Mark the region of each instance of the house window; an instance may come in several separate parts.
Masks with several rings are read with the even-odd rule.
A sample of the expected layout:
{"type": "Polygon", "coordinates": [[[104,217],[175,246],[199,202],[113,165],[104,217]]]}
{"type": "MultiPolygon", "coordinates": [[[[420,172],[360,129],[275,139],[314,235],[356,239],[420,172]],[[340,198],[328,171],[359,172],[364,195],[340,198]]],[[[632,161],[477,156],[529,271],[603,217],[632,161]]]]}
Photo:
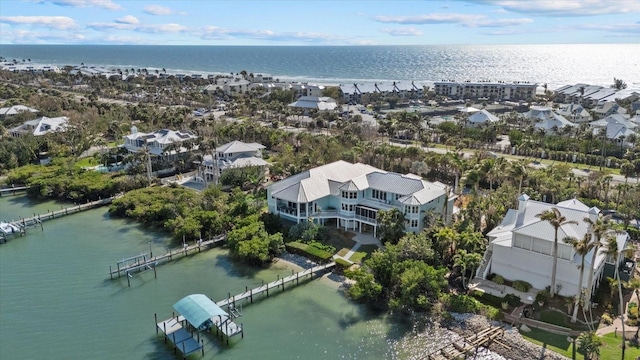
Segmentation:
{"type": "Polygon", "coordinates": [[[514,241],[514,247],[529,250],[530,248],[530,240],[531,239],[527,238],[516,237],[514,241]]]}
{"type": "Polygon", "coordinates": [[[410,227],[413,228],[417,228],[418,226],[418,220],[411,220],[410,223],[410,227]]]}
{"type": "Polygon", "coordinates": [[[356,207],[352,204],[342,204],[342,210],[352,212],[354,211],[354,207],[356,207]]]}
{"type": "Polygon", "coordinates": [[[379,200],[386,200],[386,192],[373,189],[372,192],[372,197],[379,200]]]}
{"type": "Polygon", "coordinates": [[[357,192],[342,191],[341,194],[342,198],[347,199],[357,199],[357,192]]]}
{"type": "Polygon", "coordinates": [[[405,206],[405,212],[408,214],[417,214],[419,211],[419,207],[417,206],[405,206]]]}

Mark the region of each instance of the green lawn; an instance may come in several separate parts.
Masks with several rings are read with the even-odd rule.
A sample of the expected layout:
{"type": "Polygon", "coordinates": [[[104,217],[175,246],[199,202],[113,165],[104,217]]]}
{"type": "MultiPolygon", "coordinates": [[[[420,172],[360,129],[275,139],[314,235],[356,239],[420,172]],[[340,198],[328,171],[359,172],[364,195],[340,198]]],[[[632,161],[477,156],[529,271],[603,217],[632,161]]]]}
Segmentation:
{"type": "Polygon", "coordinates": [[[77,162],[75,164],[76,167],[86,167],[99,165],[99,162],[93,157],[86,157],[81,159],[77,162]]]}
{"type": "Polygon", "coordinates": [[[539,320],[548,323],[577,330],[588,330],[588,327],[578,322],[574,323],[570,323],[570,317],[558,311],[546,309],[539,312],[539,320]]]}
{"type": "MultiPolygon", "coordinates": [[[[563,355],[572,358],[572,344],[567,340],[567,336],[554,334],[538,329],[533,328],[530,332],[521,332],[522,336],[530,342],[546,347],[545,348],[563,355]]],[[[617,337],[613,333],[601,336],[602,344],[600,348],[600,359],[620,359],[621,355],[621,348],[620,350],[621,341],[620,337],[617,337]]],[[[625,354],[625,360],[633,360],[640,355],[640,348],[628,345],[625,354]]],[[[578,352],[577,359],[582,359],[583,355],[578,352]]]]}
{"type": "Polygon", "coordinates": [[[522,336],[529,341],[544,347],[547,349],[571,358],[572,356],[572,352],[571,343],[567,340],[567,336],[559,335],[547,332],[536,328],[532,328],[530,332],[521,332],[522,336]]]}

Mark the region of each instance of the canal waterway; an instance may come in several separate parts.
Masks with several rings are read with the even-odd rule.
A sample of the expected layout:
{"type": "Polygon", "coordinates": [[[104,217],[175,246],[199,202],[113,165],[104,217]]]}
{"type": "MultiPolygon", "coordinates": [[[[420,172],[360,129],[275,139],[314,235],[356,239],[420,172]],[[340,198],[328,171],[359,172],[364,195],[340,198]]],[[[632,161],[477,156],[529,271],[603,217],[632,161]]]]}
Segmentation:
{"type": "MultiPolygon", "coordinates": [[[[30,228],[26,237],[15,238],[0,246],[0,359],[68,359],[72,358],[103,359],[176,359],[172,351],[154,331],[154,312],[161,319],[171,316],[172,305],[182,297],[194,293],[202,293],[216,300],[259,284],[291,273],[291,269],[280,263],[262,271],[233,263],[222,249],[215,249],[166,264],[157,268],[157,279],[151,271],[134,276],[129,289],[126,279],[109,280],[108,269],[118,260],[148,251],[161,252],[172,242],[163,232],[152,231],[130,221],[110,218],[106,208],[100,208],[45,222],[43,232],[38,228],[30,228]]],[[[397,357],[395,347],[399,339],[411,330],[405,322],[370,313],[363,307],[349,302],[340,292],[335,282],[321,278],[242,308],[244,316],[237,320],[245,325],[245,339],[235,339],[230,347],[223,346],[210,336],[205,339],[205,359],[388,359],[397,357]]],[[[60,204],[52,202],[36,203],[23,196],[0,197],[0,219],[15,219],[60,208],[60,204]]]]}

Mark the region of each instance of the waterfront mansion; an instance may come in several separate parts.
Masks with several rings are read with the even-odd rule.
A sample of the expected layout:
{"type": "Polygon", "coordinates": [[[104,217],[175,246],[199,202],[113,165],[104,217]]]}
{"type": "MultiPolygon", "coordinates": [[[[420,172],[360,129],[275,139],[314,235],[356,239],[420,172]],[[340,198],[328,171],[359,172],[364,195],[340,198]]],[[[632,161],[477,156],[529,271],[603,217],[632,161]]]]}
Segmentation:
{"type": "Polygon", "coordinates": [[[455,197],[446,184],[427,182],[417,175],[388,172],[362,163],[353,164],[345,161],[337,161],[292,176],[267,187],[268,206],[269,212],[277,214],[283,218],[297,223],[311,219],[323,223],[327,221],[336,221],[336,227],[363,232],[370,232],[376,235],[378,223],[377,215],[380,210],[398,209],[405,215],[405,231],[420,232],[425,226],[425,217],[431,212],[442,217],[448,222],[451,217],[455,197]]]}
{"type": "MultiPolygon", "coordinates": [[[[558,252],[556,284],[559,289],[558,293],[563,296],[575,296],[578,292],[581,259],[572,246],[564,241],[564,237],[574,237],[581,240],[587,233],[592,233],[592,229],[584,219],[588,218],[595,222],[601,214],[597,207],[589,207],[576,199],[567,200],[554,205],[529,199],[528,195],[524,194],[518,198],[518,209],[509,209],[501,223],[487,234],[489,245],[477,274],[481,279],[488,279],[490,274],[497,274],[510,281],[521,280],[530,283],[534,289],[542,290],[551,284],[553,261],[553,246],[555,234],[552,225],[536,216],[555,207],[568,221],[574,221],[578,224],[564,224],[558,230],[558,252]]],[[[596,255],[593,277],[594,281],[593,290],[597,287],[603,275],[613,276],[614,266],[621,264],[624,256],[615,259],[600,251],[596,255]]],[[[587,288],[593,252],[593,248],[585,257],[585,268],[582,286],[587,288]]],[[[615,234],[619,249],[624,249],[629,238],[628,233],[615,234]]],[[[602,238],[601,243],[606,247],[606,239],[602,238]]],[[[621,277],[625,278],[621,270],[621,277]]]]}

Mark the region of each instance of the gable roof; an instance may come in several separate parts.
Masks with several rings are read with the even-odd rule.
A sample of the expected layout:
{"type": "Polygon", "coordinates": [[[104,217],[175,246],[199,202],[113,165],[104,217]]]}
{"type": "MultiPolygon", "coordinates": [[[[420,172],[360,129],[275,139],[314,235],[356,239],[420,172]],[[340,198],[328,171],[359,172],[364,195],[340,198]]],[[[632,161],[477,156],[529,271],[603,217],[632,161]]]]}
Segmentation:
{"type": "Polygon", "coordinates": [[[39,111],[33,108],[28,107],[24,105],[15,105],[13,106],[0,108],[0,116],[10,116],[19,114],[21,112],[30,112],[35,113],[39,112],[39,111]]]}
{"type": "Polygon", "coordinates": [[[333,110],[338,106],[335,100],[329,97],[303,96],[296,101],[288,105],[290,107],[294,107],[311,109],[326,110],[333,110]]]}
{"type": "Polygon", "coordinates": [[[246,143],[239,141],[234,141],[227,143],[216,148],[216,152],[221,153],[235,153],[250,152],[254,152],[258,150],[265,149],[264,145],[257,143],[246,143]]]}
{"type": "Polygon", "coordinates": [[[444,186],[424,181],[419,176],[411,174],[404,175],[385,171],[371,166],[359,163],[353,164],[341,160],[333,163],[327,164],[295,175],[275,183],[270,186],[272,196],[282,200],[301,203],[314,201],[329,195],[339,195],[341,191],[361,191],[369,188],[401,195],[405,200],[397,199],[401,202],[411,204],[416,203],[423,204],[447,193],[444,186]]]}
{"type": "Polygon", "coordinates": [[[26,121],[22,124],[9,130],[9,132],[14,133],[23,134],[30,133],[35,136],[39,136],[51,132],[60,131],[64,131],[68,121],[68,118],[63,116],[64,117],[49,118],[44,116],[37,119],[26,121]]]}
{"type": "Polygon", "coordinates": [[[471,123],[480,123],[495,122],[500,121],[498,117],[492,114],[485,109],[483,109],[478,112],[474,113],[473,115],[469,116],[468,121],[471,123]]]}

